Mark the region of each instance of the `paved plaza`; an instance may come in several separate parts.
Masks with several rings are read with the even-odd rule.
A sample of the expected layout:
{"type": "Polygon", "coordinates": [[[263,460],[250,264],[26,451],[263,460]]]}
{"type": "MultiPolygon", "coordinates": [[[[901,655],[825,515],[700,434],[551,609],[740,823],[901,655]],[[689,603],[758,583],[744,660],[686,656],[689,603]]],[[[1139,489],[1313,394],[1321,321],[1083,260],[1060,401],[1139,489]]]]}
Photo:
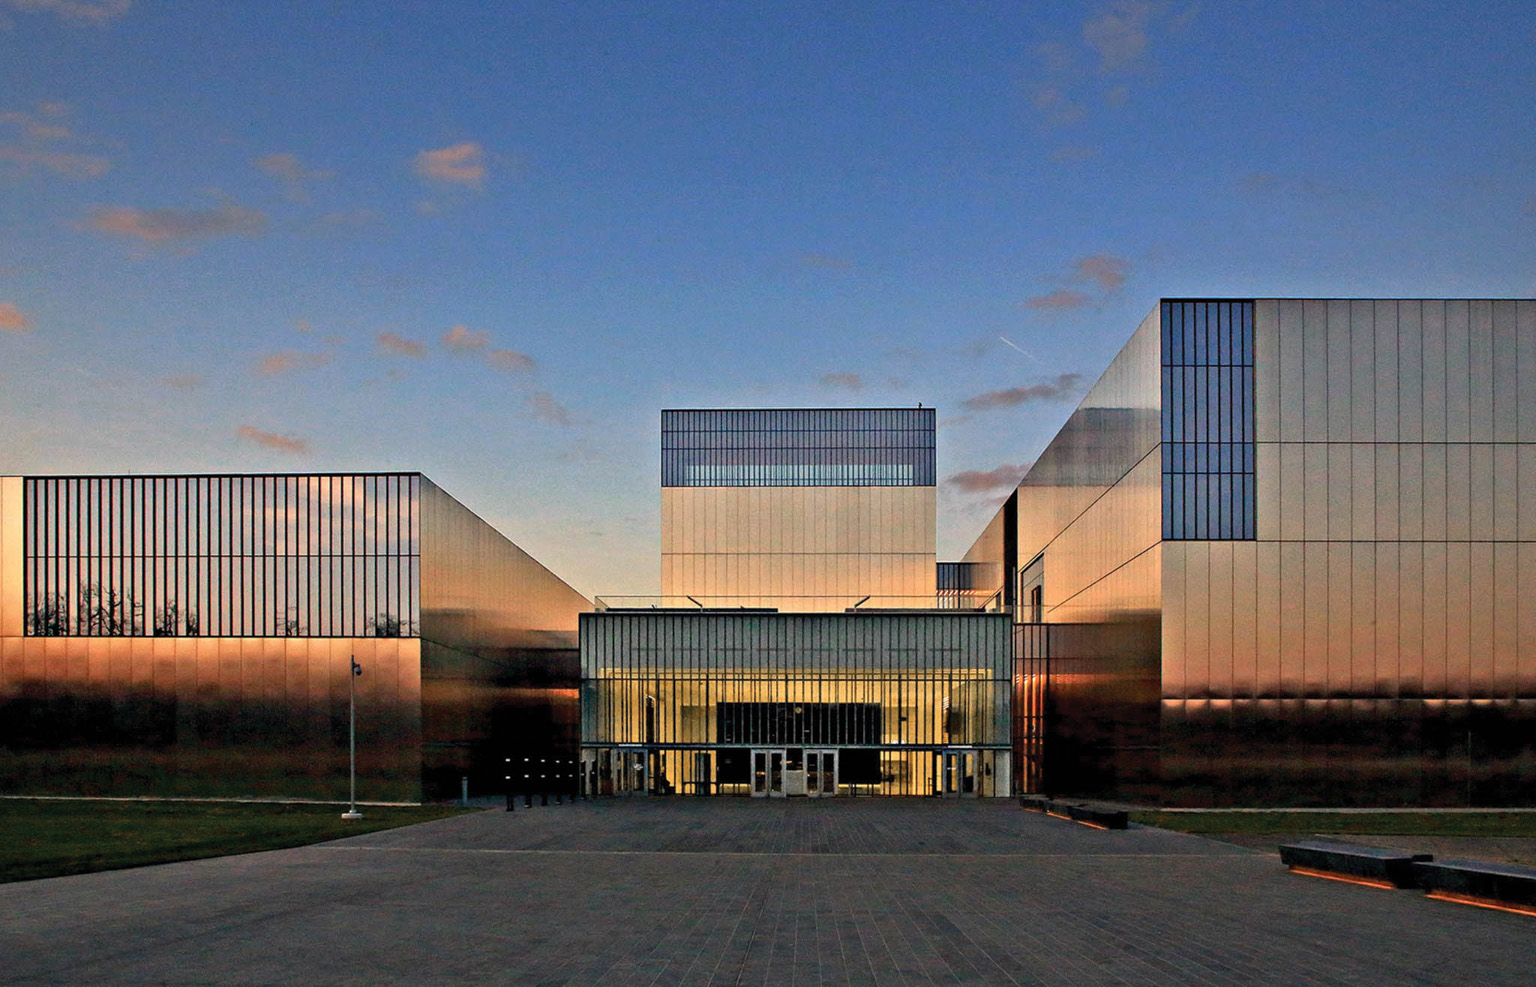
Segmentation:
{"type": "Polygon", "coordinates": [[[1159,830],[1100,831],[1020,810],[1008,802],[909,800],[776,801],[632,798],[474,814],[312,847],[0,886],[0,982],[24,984],[103,983],[632,985],[637,984],[1530,984],[1536,977],[1536,918],[1427,900],[1419,892],[1388,891],[1288,874],[1273,854],[1159,830]]]}

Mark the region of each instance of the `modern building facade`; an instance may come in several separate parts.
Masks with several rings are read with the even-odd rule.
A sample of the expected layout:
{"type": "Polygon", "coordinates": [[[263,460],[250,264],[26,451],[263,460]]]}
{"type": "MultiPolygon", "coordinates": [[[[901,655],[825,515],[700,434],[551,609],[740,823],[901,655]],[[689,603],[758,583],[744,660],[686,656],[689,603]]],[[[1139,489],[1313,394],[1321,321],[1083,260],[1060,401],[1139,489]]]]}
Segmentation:
{"type": "Polygon", "coordinates": [[[374,800],[413,801],[456,794],[465,775],[479,791],[501,789],[500,757],[516,749],[574,755],[578,724],[576,624],[588,601],[419,473],[362,474],[0,477],[0,791],[33,793],[339,797],[346,792],[349,671],[352,658],[364,669],[356,681],[359,796],[374,800]]]}
{"type": "Polygon", "coordinates": [[[1113,792],[1173,802],[1365,804],[1536,803],[1536,358],[1536,300],[1164,299],[1144,321],[966,555],[1016,618],[1016,782],[1026,790],[1113,792]]]}
{"type": "Polygon", "coordinates": [[[675,410],[662,412],[662,598],[599,602],[600,611],[581,617],[583,771],[595,791],[777,796],[886,795],[1006,796],[1011,789],[1009,623],[1005,614],[977,612],[967,566],[934,562],[935,421],[932,409],[675,410]]]}
{"type": "Polygon", "coordinates": [[[935,590],[935,421],[933,409],[797,409],[671,410],[662,412],[662,595],[668,606],[768,606],[800,612],[841,611],[858,603],[870,607],[932,607],[935,590]]]}

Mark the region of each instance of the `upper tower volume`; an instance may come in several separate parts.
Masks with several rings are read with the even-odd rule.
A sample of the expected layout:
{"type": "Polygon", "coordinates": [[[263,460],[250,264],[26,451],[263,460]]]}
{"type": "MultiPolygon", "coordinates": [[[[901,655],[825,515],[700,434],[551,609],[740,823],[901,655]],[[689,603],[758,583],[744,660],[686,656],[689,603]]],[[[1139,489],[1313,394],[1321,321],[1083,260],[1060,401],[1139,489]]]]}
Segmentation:
{"type": "Polygon", "coordinates": [[[662,412],[662,583],[667,605],[767,606],[796,611],[842,610],[858,603],[870,607],[933,606],[935,561],[935,413],[927,408],[839,409],[668,410],[662,412]]]}

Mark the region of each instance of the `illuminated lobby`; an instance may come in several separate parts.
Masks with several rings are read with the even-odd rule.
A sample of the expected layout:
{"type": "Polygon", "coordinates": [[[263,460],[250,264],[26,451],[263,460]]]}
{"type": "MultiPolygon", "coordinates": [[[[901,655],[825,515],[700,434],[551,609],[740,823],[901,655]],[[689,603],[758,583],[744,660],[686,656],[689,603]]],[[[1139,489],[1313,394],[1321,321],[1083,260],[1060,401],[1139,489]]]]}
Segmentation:
{"type": "Polygon", "coordinates": [[[991,594],[972,595],[958,565],[935,562],[935,419],[932,409],[675,410],[662,412],[662,597],[598,599],[598,611],[581,616],[583,774],[604,794],[634,791],[767,797],[888,795],[1007,796],[1011,790],[1010,707],[1010,623],[1006,614],[980,611],[991,594]]]}

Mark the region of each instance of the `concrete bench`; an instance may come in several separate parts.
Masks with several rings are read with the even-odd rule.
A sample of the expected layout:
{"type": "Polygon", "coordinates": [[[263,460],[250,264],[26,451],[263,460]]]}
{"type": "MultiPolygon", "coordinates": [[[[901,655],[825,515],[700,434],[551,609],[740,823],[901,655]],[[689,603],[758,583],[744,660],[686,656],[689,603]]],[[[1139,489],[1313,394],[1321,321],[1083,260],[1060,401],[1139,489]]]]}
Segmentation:
{"type": "Polygon", "coordinates": [[[1415,864],[1433,859],[1431,855],[1324,840],[1315,840],[1286,844],[1279,847],[1282,862],[1291,869],[1306,873],[1341,876],[1386,887],[1409,888],[1416,886],[1415,864]]]}
{"type": "Polygon", "coordinates": [[[1107,829],[1123,830],[1128,828],[1128,811],[1111,809],[1086,803],[1066,802],[1039,795],[1025,795],[1019,797],[1020,808],[1040,812],[1107,829]]]}
{"type": "Polygon", "coordinates": [[[1482,861],[1456,859],[1436,862],[1417,862],[1412,867],[1416,883],[1432,897],[1509,907],[1524,911],[1536,911],[1536,867],[1482,861]]]}

